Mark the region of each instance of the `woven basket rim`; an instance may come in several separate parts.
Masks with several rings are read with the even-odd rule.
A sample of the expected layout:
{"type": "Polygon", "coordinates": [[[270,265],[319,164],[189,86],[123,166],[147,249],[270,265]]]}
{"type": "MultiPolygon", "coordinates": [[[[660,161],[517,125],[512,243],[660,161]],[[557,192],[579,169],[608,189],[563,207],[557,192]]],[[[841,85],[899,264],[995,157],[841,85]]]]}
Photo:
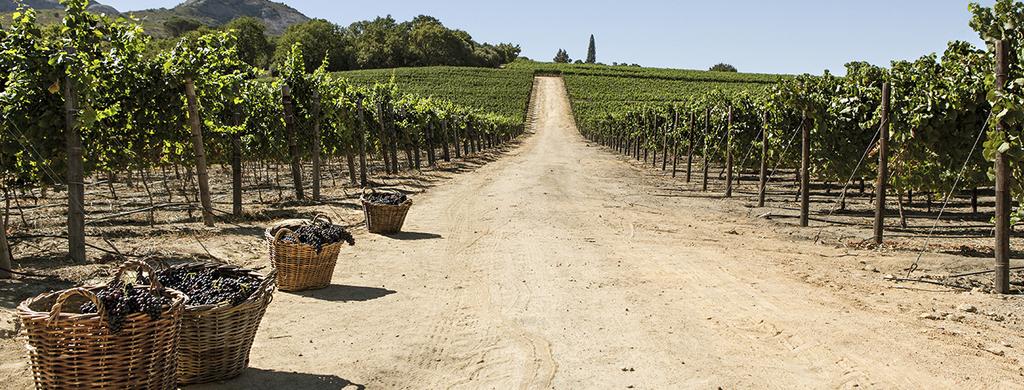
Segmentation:
{"type": "Polygon", "coordinates": [[[365,198],[365,194],[360,195],[360,199],[361,203],[378,207],[390,207],[397,208],[410,206],[413,202],[412,198],[407,196],[406,200],[402,203],[397,205],[378,203],[367,201],[365,198]]]}
{"type": "Polygon", "coordinates": [[[230,302],[222,302],[217,304],[195,305],[184,304],[185,311],[189,313],[195,313],[199,312],[208,313],[217,313],[240,307],[244,307],[254,304],[260,304],[272,294],[275,287],[276,270],[271,270],[266,276],[259,273],[254,269],[237,266],[229,264],[204,261],[198,262],[191,262],[174,265],[168,268],[203,268],[210,267],[221,268],[228,271],[247,274],[259,278],[261,283],[260,288],[252,293],[246,300],[238,304],[230,304],[230,302]]]}
{"type": "Polygon", "coordinates": [[[321,253],[330,248],[336,246],[344,246],[341,244],[345,244],[345,241],[340,241],[322,246],[319,252],[317,251],[315,246],[308,244],[297,242],[290,242],[276,241],[274,237],[273,230],[288,226],[275,225],[267,228],[265,231],[265,239],[272,244],[276,246],[293,247],[307,248],[309,250],[314,252],[321,253]]]}
{"type": "MultiPolygon", "coordinates": [[[[46,292],[24,300],[17,307],[18,316],[23,319],[41,319],[48,320],[50,317],[50,311],[39,311],[32,308],[32,305],[36,304],[44,300],[57,297],[67,291],[74,290],[77,288],[70,288],[68,289],[46,292]]],[[[161,312],[161,316],[169,312],[173,312],[178,305],[184,307],[184,303],[187,299],[186,295],[180,291],[169,288],[165,288],[161,291],[165,296],[169,295],[172,299],[171,303],[163,306],[161,312]]],[[[61,311],[57,316],[56,321],[82,321],[101,320],[99,313],[69,313],[61,311]]],[[[124,316],[125,320],[131,320],[143,315],[148,319],[148,314],[139,312],[124,316]]],[[[81,287],[91,291],[95,291],[107,287],[104,285],[81,287]]],[[[147,287],[134,287],[137,288],[149,288],[147,287]]]]}

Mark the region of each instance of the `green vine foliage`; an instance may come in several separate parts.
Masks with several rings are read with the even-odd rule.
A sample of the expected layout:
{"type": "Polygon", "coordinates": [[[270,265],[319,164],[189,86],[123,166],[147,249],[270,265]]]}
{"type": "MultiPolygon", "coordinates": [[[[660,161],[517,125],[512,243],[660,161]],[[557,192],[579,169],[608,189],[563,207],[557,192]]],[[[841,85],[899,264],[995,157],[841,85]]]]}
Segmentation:
{"type": "MultiPolygon", "coordinates": [[[[987,100],[991,104],[993,114],[990,119],[988,137],[984,144],[985,158],[993,162],[998,150],[1007,154],[1014,180],[1011,181],[1013,197],[1019,202],[1024,201],[1024,186],[1019,178],[1024,169],[1024,135],[1021,130],[1024,126],[1024,6],[1024,4],[1010,0],[997,0],[991,8],[972,3],[969,8],[973,15],[970,25],[986,43],[990,59],[994,56],[996,44],[1000,40],[1005,40],[1010,48],[1007,55],[1010,64],[1007,83],[1001,91],[995,85],[994,71],[990,68],[985,79],[987,90],[987,100]],[[1005,131],[996,133],[995,126],[999,121],[1006,125],[1005,131]]],[[[1016,218],[1024,219],[1024,211],[1018,207],[1016,218]]],[[[994,174],[990,169],[990,177],[994,174]]]]}
{"type": "Polygon", "coordinates": [[[241,138],[243,158],[284,162],[289,155],[281,101],[282,85],[289,85],[296,107],[297,134],[303,158],[309,155],[312,145],[306,143],[315,122],[321,123],[322,155],[330,157],[354,153],[361,140],[377,155],[384,149],[385,135],[380,131],[379,118],[394,128],[400,145],[425,145],[428,126],[440,130],[442,120],[449,126],[448,141],[467,139],[466,126],[471,123],[486,135],[514,135],[522,122],[502,115],[478,112],[438,99],[425,99],[401,93],[393,82],[376,84],[370,88],[358,87],[328,73],[326,62],[310,73],[306,68],[301,45],[294,45],[279,67],[280,78],[268,78],[239,59],[235,32],[193,32],[181,37],[169,51],[145,52],[149,40],[135,20],[113,20],[87,11],[87,0],[62,0],[66,16],[60,26],[41,28],[33,9],[21,6],[9,26],[0,30],[0,68],[7,77],[0,78],[0,109],[5,117],[0,129],[0,180],[28,185],[62,182],[64,167],[64,86],[70,79],[77,102],[77,126],[82,134],[87,173],[148,169],[167,164],[191,163],[190,131],[187,125],[185,86],[188,79],[195,83],[208,159],[214,164],[230,161],[233,137],[241,138]],[[357,101],[364,107],[362,121],[358,114],[357,101]],[[320,107],[319,116],[314,116],[316,102],[320,107]]]}

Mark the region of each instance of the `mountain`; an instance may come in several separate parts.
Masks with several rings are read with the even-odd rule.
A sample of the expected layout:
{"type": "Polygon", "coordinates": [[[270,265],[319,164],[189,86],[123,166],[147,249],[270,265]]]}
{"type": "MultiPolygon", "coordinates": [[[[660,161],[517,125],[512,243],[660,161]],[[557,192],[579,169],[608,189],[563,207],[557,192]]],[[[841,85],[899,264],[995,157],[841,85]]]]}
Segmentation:
{"type": "Polygon", "coordinates": [[[164,22],[175,18],[190,19],[209,26],[216,27],[225,24],[238,17],[245,16],[251,16],[263,21],[267,28],[268,34],[278,35],[284,32],[289,26],[311,20],[310,18],[293,8],[284,4],[266,0],[188,0],[171,9],[155,9],[127,12],[144,21],[147,31],[156,36],[166,36],[163,26],[164,22]]]}
{"type": "MultiPolygon", "coordinates": [[[[111,16],[127,14],[133,16],[141,21],[147,33],[156,37],[166,37],[170,35],[165,27],[165,22],[184,19],[213,27],[218,27],[238,17],[249,16],[259,19],[266,25],[268,34],[278,35],[284,32],[291,25],[309,21],[310,18],[293,8],[285,4],[267,0],[188,0],[170,9],[164,8],[135,11],[129,11],[122,14],[112,7],[92,1],[89,7],[92,12],[103,13],[111,16]]],[[[44,23],[59,21],[63,8],[57,0],[24,0],[25,4],[39,11],[40,21],[44,23]]],[[[0,13],[9,13],[17,10],[17,2],[13,0],[0,0],[0,13]]],[[[10,21],[8,16],[3,22],[10,21]]]]}
{"type": "MultiPolygon", "coordinates": [[[[37,11],[50,10],[63,10],[64,6],[60,5],[58,0],[25,0],[24,2],[28,7],[36,9],[37,11]]],[[[95,2],[91,2],[88,9],[94,12],[107,14],[110,15],[119,15],[118,11],[112,7],[95,2]]],[[[0,1],[0,13],[6,13],[16,11],[18,6],[16,1],[12,0],[6,0],[4,1],[0,1]]]]}

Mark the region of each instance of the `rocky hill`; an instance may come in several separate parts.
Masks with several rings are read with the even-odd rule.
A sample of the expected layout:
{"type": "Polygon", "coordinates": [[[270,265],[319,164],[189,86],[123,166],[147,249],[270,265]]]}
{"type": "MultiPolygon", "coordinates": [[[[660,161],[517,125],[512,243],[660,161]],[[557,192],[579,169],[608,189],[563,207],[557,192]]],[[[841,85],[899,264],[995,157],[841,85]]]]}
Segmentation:
{"type": "MultiPolygon", "coordinates": [[[[60,5],[58,0],[24,0],[25,5],[40,11],[47,10],[63,10],[64,7],[60,5]]],[[[118,11],[112,7],[95,2],[91,2],[89,9],[95,12],[104,13],[111,15],[118,14],[118,11]]],[[[0,13],[6,13],[15,11],[17,8],[17,2],[13,0],[7,0],[3,1],[0,1],[0,13]]]]}
{"type": "MultiPolygon", "coordinates": [[[[210,26],[215,27],[225,24],[238,17],[249,16],[259,19],[267,26],[267,33],[274,35],[281,34],[291,25],[307,21],[311,19],[293,8],[285,4],[267,0],[188,0],[170,9],[164,8],[125,12],[141,20],[147,32],[155,37],[163,37],[168,35],[165,28],[165,22],[175,19],[186,19],[210,26]]],[[[39,11],[41,21],[48,22],[59,19],[60,12],[63,8],[57,0],[25,0],[27,5],[39,11]]],[[[93,11],[117,16],[119,11],[111,7],[93,1],[89,8],[93,11]]],[[[17,9],[15,0],[0,0],[0,13],[9,13],[17,9]]]]}

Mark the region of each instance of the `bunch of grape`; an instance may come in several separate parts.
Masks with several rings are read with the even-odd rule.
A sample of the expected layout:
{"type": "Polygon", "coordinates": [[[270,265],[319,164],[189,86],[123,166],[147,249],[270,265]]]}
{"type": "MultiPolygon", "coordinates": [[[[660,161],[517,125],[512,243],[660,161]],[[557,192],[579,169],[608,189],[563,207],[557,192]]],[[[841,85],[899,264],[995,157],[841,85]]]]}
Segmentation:
{"type": "Polygon", "coordinates": [[[405,203],[408,198],[405,194],[398,192],[374,192],[364,196],[367,202],[376,204],[395,205],[399,205],[405,203]]]}
{"type": "MultiPolygon", "coordinates": [[[[127,284],[119,280],[115,280],[95,293],[101,301],[105,309],[106,318],[112,332],[116,333],[121,330],[126,317],[135,313],[147,313],[152,320],[159,319],[164,307],[170,304],[170,299],[162,294],[155,294],[148,288],[136,287],[131,284],[127,284]]],[[[81,305],[80,310],[83,314],[97,313],[96,305],[90,301],[81,305]]]]}
{"type": "Polygon", "coordinates": [[[196,269],[182,268],[171,268],[158,273],[158,280],[163,286],[180,291],[187,295],[188,299],[186,303],[193,306],[206,305],[214,305],[229,301],[231,305],[240,304],[252,296],[260,284],[260,280],[255,276],[241,273],[229,272],[215,268],[196,269]]]}
{"type": "Polygon", "coordinates": [[[296,242],[314,246],[319,254],[322,249],[325,246],[344,241],[350,245],[354,245],[354,239],[350,232],[346,231],[342,226],[335,225],[323,220],[316,220],[310,224],[304,225],[294,231],[295,235],[290,235],[283,238],[282,241],[294,243],[296,242]]]}

